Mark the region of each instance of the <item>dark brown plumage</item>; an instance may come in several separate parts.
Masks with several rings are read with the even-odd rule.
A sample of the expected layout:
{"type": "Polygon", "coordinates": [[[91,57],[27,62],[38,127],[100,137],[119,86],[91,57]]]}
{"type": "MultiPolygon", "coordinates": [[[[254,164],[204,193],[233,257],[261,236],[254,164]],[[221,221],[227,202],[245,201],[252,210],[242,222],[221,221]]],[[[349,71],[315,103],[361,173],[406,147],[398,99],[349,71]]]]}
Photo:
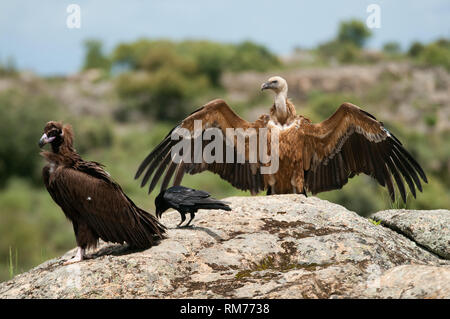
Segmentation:
{"type": "MultiPolygon", "coordinates": [[[[204,159],[202,163],[194,163],[195,148],[191,147],[191,163],[174,163],[170,156],[172,148],[179,141],[171,139],[172,130],[166,137],[142,162],[134,178],[139,178],[143,173],[142,187],[151,179],[149,193],[164,174],[162,185],[163,190],[175,175],[173,185],[179,185],[185,173],[194,174],[207,170],[217,174],[238,189],[249,190],[254,194],[265,189],[271,194],[294,193],[317,193],[340,188],[347,183],[348,179],[363,173],[376,179],[380,185],[387,187],[392,200],[395,200],[394,182],[404,202],[406,199],[405,180],[414,198],[416,194],[416,188],[422,191],[421,179],[427,183],[426,176],[419,164],[404,148],[400,141],[369,113],[350,103],[343,103],[331,117],[320,123],[314,124],[308,119],[296,113],[295,108],[287,98],[287,82],[280,77],[273,77],[263,84],[261,90],[270,89],[276,93],[275,100],[269,114],[263,115],[254,122],[248,122],[237,115],[224,101],[219,99],[211,101],[184,119],[174,130],[180,128],[187,129],[192,136],[194,132],[194,121],[201,121],[202,134],[210,127],[219,129],[224,137],[228,128],[256,129],[259,138],[259,129],[268,128],[267,143],[270,152],[275,151],[270,149],[270,135],[275,131],[279,132],[278,156],[279,160],[279,170],[272,174],[261,174],[261,168],[270,165],[262,163],[260,159],[255,163],[250,163],[248,138],[245,143],[244,163],[236,162],[226,163],[225,158],[220,162],[207,163],[204,159]]],[[[235,159],[238,152],[236,138],[233,150],[235,159]]],[[[203,140],[203,148],[210,142],[203,140]]]]}
{"type": "Polygon", "coordinates": [[[68,262],[75,262],[83,259],[85,249],[96,246],[99,238],[107,242],[128,243],[131,247],[142,248],[147,248],[164,237],[165,228],[153,216],[136,206],[131,199],[127,197],[120,187],[103,168],[101,164],[96,162],[83,160],[73,147],[73,133],[71,127],[58,122],[48,122],[45,127],[43,135],[39,143],[41,147],[50,142],[52,151],[44,151],[40,154],[49,162],[43,169],[43,177],[45,185],[54,201],[61,207],[66,217],[72,221],[77,243],[79,249],[75,258],[68,262]]]}

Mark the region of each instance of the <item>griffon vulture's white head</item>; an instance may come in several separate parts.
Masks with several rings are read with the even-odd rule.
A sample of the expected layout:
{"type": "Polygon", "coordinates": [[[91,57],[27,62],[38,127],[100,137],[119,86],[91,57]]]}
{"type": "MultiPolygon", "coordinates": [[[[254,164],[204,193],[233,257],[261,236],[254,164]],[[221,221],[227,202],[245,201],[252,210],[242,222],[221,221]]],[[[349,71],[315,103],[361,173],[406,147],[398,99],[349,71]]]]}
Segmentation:
{"type": "Polygon", "coordinates": [[[277,94],[281,92],[287,93],[288,87],[286,80],[279,76],[273,76],[261,85],[261,90],[265,90],[268,89],[272,90],[277,94]]]}

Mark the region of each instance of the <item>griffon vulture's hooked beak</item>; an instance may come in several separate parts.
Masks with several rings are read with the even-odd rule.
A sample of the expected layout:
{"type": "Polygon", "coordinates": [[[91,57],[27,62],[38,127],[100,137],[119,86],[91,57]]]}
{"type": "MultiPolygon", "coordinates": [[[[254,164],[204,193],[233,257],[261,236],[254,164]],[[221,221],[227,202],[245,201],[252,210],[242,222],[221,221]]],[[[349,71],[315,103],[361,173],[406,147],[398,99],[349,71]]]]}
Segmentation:
{"type": "Polygon", "coordinates": [[[270,82],[266,82],[262,84],[261,87],[261,91],[263,91],[263,90],[272,88],[271,84],[273,83],[270,82]]]}
{"type": "Polygon", "coordinates": [[[263,83],[261,86],[261,91],[268,89],[278,90],[278,82],[275,80],[271,80],[273,81],[268,81],[263,83]]]}

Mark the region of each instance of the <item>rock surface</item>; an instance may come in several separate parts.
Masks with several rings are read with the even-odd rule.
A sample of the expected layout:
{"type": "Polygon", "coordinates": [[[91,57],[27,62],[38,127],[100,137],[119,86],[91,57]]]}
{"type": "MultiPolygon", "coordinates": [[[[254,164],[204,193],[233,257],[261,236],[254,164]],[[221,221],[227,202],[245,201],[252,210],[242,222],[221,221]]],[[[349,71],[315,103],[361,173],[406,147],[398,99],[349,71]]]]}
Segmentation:
{"type": "Polygon", "coordinates": [[[151,248],[143,251],[131,251],[125,246],[102,243],[89,259],[80,263],[66,266],[61,265],[74,254],[74,249],[61,257],[49,261],[0,285],[0,298],[360,298],[450,298],[450,262],[427,250],[426,247],[391,229],[374,223],[338,205],[312,197],[307,198],[302,195],[280,195],[276,196],[242,197],[227,198],[234,211],[200,211],[197,215],[192,228],[178,229],[174,228],[179,221],[179,214],[175,212],[164,213],[161,221],[169,227],[168,238],[151,248]]]}
{"type": "Polygon", "coordinates": [[[381,222],[383,225],[401,233],[427,249],[446,259],[450,259],[450,211],[446,210],[419,211],[409,210],[385,210],[377,213],[373,215],[373,219],[381,222]]]}

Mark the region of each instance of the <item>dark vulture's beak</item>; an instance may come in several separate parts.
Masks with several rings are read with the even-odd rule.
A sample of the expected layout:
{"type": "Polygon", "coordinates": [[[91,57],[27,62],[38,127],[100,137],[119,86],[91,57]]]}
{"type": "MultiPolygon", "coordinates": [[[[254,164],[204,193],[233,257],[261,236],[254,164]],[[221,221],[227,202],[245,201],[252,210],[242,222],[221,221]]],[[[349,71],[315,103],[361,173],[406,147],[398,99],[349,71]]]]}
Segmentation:
{"type": "Polygon", "coordinates": [[[261,91],[263,91],[263,90],[272,88],[272,83],[270,82],[266,82],[262,84],[261,87],[261,91]]]}
{"type": "Polygon", "coordinates": [[[54,137],[49,137],[44,133],[40,139],[39,142],[39,147],[42,148],[45,144],[50,143],[56,138],[54,137]]]}

